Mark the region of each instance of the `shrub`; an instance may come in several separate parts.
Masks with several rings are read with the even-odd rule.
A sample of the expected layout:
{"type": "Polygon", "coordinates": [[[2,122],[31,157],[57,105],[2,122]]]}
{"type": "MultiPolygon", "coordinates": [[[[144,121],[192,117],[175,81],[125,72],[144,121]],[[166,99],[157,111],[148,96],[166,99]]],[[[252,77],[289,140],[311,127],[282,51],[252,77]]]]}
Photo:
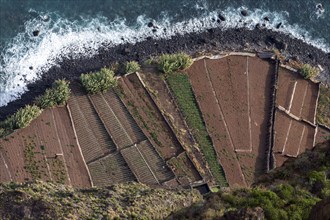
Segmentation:
{"type": "Polygon", "coordinates": [[[94,73],[82,74],[80,78],[83,85],[88,93],[93,94],[106,92],[110,87],[114,87],[117,83],[113,71],[107,68],[103,68],[99,71],[94,73]]]}
{"type": "Polygon", "coordinates": [[[136,72],[140,70],[140,66],[138,62],[134,61],[129,61],[131,62],[126,62],[125,67],[125,72],[128,73],[132,73],[136,72]]]}
{"type": "Polygon", "coordinates": [[[39,116],[43,110],[38,107],[39,106],[33,105],[27,105],[23,108],[19,109],[16,113],[9,117],[5,120],[5,126],[6,126],[8,130],[13,129],[24,128],[28,126],[32,120],[39,116]]]}
{"type": "Polygon", "coordinates": [[[159,69],[166,74],[169,74],[179,70],[183,70],[191,66],[193,62],[192,58],[188,55],[183,53],[179,53],[177,54],[164,54],[160,56],[158,61],[159,65],[159,69]]]}
{"type": "Polygon", "coordinates": [[[306,79],[309,79],[318,75],[319,72],[318,69],[313,67],[308,64],[304,64],[300,69],[299,71],[302,76],[306,79]]]}
{"type": "Polygon", "coordinates": [[[47,108],[52,107],[58,105],[64,105],[70,97],[70,93],[69,82],[65,80],[56,80],[53,85],[51,89],[47,89],[44,95],[40,96],[36,99],[36,104],[41,108],[47,108]]]}

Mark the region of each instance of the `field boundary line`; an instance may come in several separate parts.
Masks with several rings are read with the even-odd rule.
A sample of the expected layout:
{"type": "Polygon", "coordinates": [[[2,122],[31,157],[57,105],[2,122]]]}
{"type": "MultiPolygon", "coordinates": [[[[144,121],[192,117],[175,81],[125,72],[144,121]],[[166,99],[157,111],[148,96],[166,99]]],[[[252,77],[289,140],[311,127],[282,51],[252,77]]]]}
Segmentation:
{"type": "Polygon", "coordinates": [[[277,102],[278,79],[279,65],[279,61],[276,56],[275,63],[274,74],[271,79],[271,85],[272,83],[270,94],[270,106],[269,119],[267,143],[268,145],[267,153],[266,170],[268,172],[275,167],[276,167],[276,159],[274,155],[273,150],[275,143],[275,125],[277,114],[276,108],[277,102]]]}
{"type": "MultiPolygon", "coordinates": [[[[114,117],[118,123],[121,129],[123,130],[127,137],[133,145],[133,142],[131,138],[128,134],[126,130],[122,125],[122,124],[107,101],[104,97],[103,94],[99,94],[106,105],[111,112],[114,117]]],[[[115,143],[115,141],[111,133],[108,129],[99,112],[95,106],[97,106],[96,105],[93,100],[91,96],[89,94],[88,97],[92,104],[100,119],[103,124],[105,129],[110,137],[117,147],[118,150],[119,148],[119,147],[117,143],[115,143]]]]}
{"type": "Polygon", "coordinates": [[[293,119],[300,122],[306,123],[315,128],[317,125],[305,119],[300,118],[289,112],[283,107],[279,105],[275,108],[278,110],[286,114],[286,115],[292,119],[293,119]]]}
{"type": "Polygon", "coordinates": [[[250,152],[252,152],[253,148],[252,140],[252,136],[251,119],[251,114],[250,97],[250,89],[249,72],[249,62],[248,62],[249,60],[247,55],[246,59],[247,59],[246,63],[247,67],[246,65],[247,82],[247,94],[248,108],[248,112],[249,128],[249,134],[250,142],[249,140],[250,146],[250,152]]]}
{"type": "Polygon", "coordinates": [[[293,89],[290,99],[289,105],[287,111],[290,112],[292,105],[293,100],[295,93],[297,82],[296,80],[293,87],[293,89]]]}
{"type": "Polygon", "coordinates": [[[147,162],[144,157],[142,153],[140,151],[136,144],[135,144],[131,147],[135,147],[139,153],[141,157],[147,166],[149,170],[152,174],[155,179],[160,186],[160,183],[158,179],[147,162]]]}
{"type": "Polygon", "coordinates": [[[290,132],[292,124],[292,120],[291,118],[290,122],[287,132],[285,142],[282,149],[282,153],[283,155],[287,144],[289,133],[290,135],[290,132]]]}
{"type": "Polygon", "coordinates": [[[298,72],[298,70],[290,66],[286,65],[280,63],[279,66],[283,68],[294,72],[298,72]]]}
{"type": "Polygon", "coordinates": [[[3,156],[2,152],[0,152],[0,154],[6,168],[8,174],[11,181],[13,181],[13,179],[10,171],[9,170],[8,164],[6,162],[4,157],[3,156]]]}
{"type": "Polygon", "coordinates": [[[302,140],[303,139],[306,127],[307,126],[303,126],[303,128],[299,143],[298,148],[298,150],[295,157],[297,157],[299,154],[301,146],[302,140]]]}
{"type": "Polygon", "coordinates": [[[314,130],[313,141],[313,148],[315,146],[316,138],[318,131],[318,126],[316,126],[314,130]]]}
{"type": "Polygon", "coordinates": [[[91,187],[95,187],[94,186],[91,176],[90,172],[84,157],[82,152],[78,137],[73,121],[71,111],[68,103],[66,106],[66,108],[68,112],[72,128],[73,128],[73,133],[74,131],[75,138],[80,154],[80,155],[82,158],[84,164],[87,171],[91,186],[91,187]]]}
{"type": "MultiPolygon", "coordinates": [[[[64,155],[63,152],[63,150],[60,138],[59,138],[57,126],[54,116],[53,111],[53,109],[49,110],[51,111],[52,120],[54,124],[56,135],[58,142],[60,146],[59,146],[63,159],[63,161],[65,165],[65,169],[67,174],[68,180],[70,184],[71,186],[72,184],[71,179],[69,174],[67,164],[65,159],[63,155],[64,155]]],[[[46,162],[47,164],[47,159],[46,162]]],[[[51,173],[50,170],[49,172],[51,173]]],[[[45,158],[46,160],[46,157],[45,158]]]]}
{"type": "Polygon", "coordinates": [[[319,95],[320,97],[320,83],[318,83],[318,91],[316,100],[315,105],[314,115],[314,119],[313,124],[316,124],[316,117],[318,105],[319,95]]]}
{"type": "Polygon", "coordinates": [[[301,116],[304,106],[307,93],[308,87],[309,89],[309,84],[307,84],[305,88],[304,94],[301,107],[299,112],[299,116],[301,119],[301,116]]]}
{"type": "Polygon", "coordinates": [[[256,54],[255,53],[245,52],[230,52],[228,53],[220,53],[216,55],[205,55],[194,58],[193,59],[194,62],[199,60],[206,59],[220,59],[230,56],[241,56],[252,57],[256,57],[256,54]]]}

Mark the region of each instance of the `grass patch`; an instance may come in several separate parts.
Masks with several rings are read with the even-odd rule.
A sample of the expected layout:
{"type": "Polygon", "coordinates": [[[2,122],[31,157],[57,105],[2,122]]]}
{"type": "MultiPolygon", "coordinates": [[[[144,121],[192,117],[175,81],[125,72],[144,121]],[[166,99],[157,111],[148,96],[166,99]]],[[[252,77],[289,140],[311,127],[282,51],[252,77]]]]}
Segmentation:
{"type": "Polygon", "coordinates": [[[177,54],[164,54],[160,56],[158,60],[159,68],[163,73],[168,74],[175,72],[179,70],[183,70],[191,66],[193,62],[192,58],[188,55],[184,53],[179,53],[177,54]]]}
{"type": "Polygon", "coordinates": [[[174,95],[179,106],[190,129],[192,129],[192,133],[199,145],[210,167],[211,171],[217,182],[221,186],[228,186],[223,170],[217,159],[216,152],[215,152],[210,138],[208,134],[204,125],[203,120],[201,115],[196,101],[187,75],[183,74],[172,74],[167,77],[167,82],[174,95]]]}
{"type": "Polygon", "coordinates": [[[70,93],[69,82],[65,80],[56,80],[53,85],[52,88],[46,90],[44,94],[44,95],[38,97],[37,96],[36,103],[39,107],[44,109],[46,108],[53,107],[59,105],[64,105],[70,97],[70,93]]]}
{"type": "Polygon", "coordinates": [[[329,127],[330,127],[330,88],[323,85],[321,85],[320,89],[320,93],[318,103],[317,113],[316,118],[317,118],[317,122],[325,125],[329,127]]]}
{"type": "Polygon", "coordinates": [[[114,73],[111,69],[107,68],[102,68],[100,71],[93,73],[82,74],[80,77],[82,83],[87,92],[90,94],[104,93],[112,87],[115,87],[117,84],[116,78],[114,77],[114,73]]]}

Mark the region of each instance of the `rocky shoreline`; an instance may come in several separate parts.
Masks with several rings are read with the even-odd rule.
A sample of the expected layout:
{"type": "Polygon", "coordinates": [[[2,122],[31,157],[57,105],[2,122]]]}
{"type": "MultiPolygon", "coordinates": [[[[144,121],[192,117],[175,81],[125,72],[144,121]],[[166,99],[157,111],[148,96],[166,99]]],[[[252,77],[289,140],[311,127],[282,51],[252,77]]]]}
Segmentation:
{"type": "Polygon", "coordinates": [[[324,70],[320,76],[320,80],[326,83],[330,83],[330,53],[326,53],[321,50],[303,42],[302,40],[292,38],[286,34],[258,27],[253,30],[249,30],[244,28],[223,30],[220,28],[213,28],[200,33],[193,33],[174,36],[170,39],[163,39],[157,40],[150,38],[144,41],[133,44],[124,44],[113,47],[104,44],[99,50],[98,54],[91,58],[70,59],[66,58],[56,66],[53,66],[50,70],[43,74],[42,78],[35,82],[28,85],[28,92],[24,93],[21,98],[10,103],[6,106],[0,107],[0,120],[4,119],[9,115],[13,113],[19,108],[25,105],[33,102],[34,98],[41,94],[57,79],[65,78],[72,81],[77,80],[82,72],[83,73],[97,70],[114,62],[124,62],[130,60],[134,60],[142,62],[151,57],[164,53],[173,53],[183,51],[194,56],[199,53],[207,52],[234,51],[248,51],[252,52],[259,51],[270,50],[275,47],[281,50],[284,55],[290,59],[297,59],[303,62],[321,66],[324,70]]]}

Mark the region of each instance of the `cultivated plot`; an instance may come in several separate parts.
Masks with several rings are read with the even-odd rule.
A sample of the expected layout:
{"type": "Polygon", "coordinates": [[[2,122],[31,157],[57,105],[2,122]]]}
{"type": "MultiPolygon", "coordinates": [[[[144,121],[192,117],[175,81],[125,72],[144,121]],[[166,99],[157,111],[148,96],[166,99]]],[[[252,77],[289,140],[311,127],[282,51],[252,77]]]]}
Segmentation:
{"type": "Polygon", "coordinates": [[[308,121],[315,124],[316,104],[319,89],[319,85],[308,80],[303,79],[299,74],[285,68],[279,67],[278,76],[278,85],[277,94],[276,105],[283,107],[287,111],[297,117],[308,121]]]}
{"type": "Polygon", "coordinates": [[[63,106],[62,108],[48,109],[46,110],[26,128],[18,130],[0,141],[0,146],[2,146],[0,150],[1,162],[5,164],[7,175],[0,175],[8,179],[8,175],[11,180],[19,182],[38,179],[66,184],[78,187],[90,187],[91,185],[87,170],[78,146],[67,110],[63,106]]]}

